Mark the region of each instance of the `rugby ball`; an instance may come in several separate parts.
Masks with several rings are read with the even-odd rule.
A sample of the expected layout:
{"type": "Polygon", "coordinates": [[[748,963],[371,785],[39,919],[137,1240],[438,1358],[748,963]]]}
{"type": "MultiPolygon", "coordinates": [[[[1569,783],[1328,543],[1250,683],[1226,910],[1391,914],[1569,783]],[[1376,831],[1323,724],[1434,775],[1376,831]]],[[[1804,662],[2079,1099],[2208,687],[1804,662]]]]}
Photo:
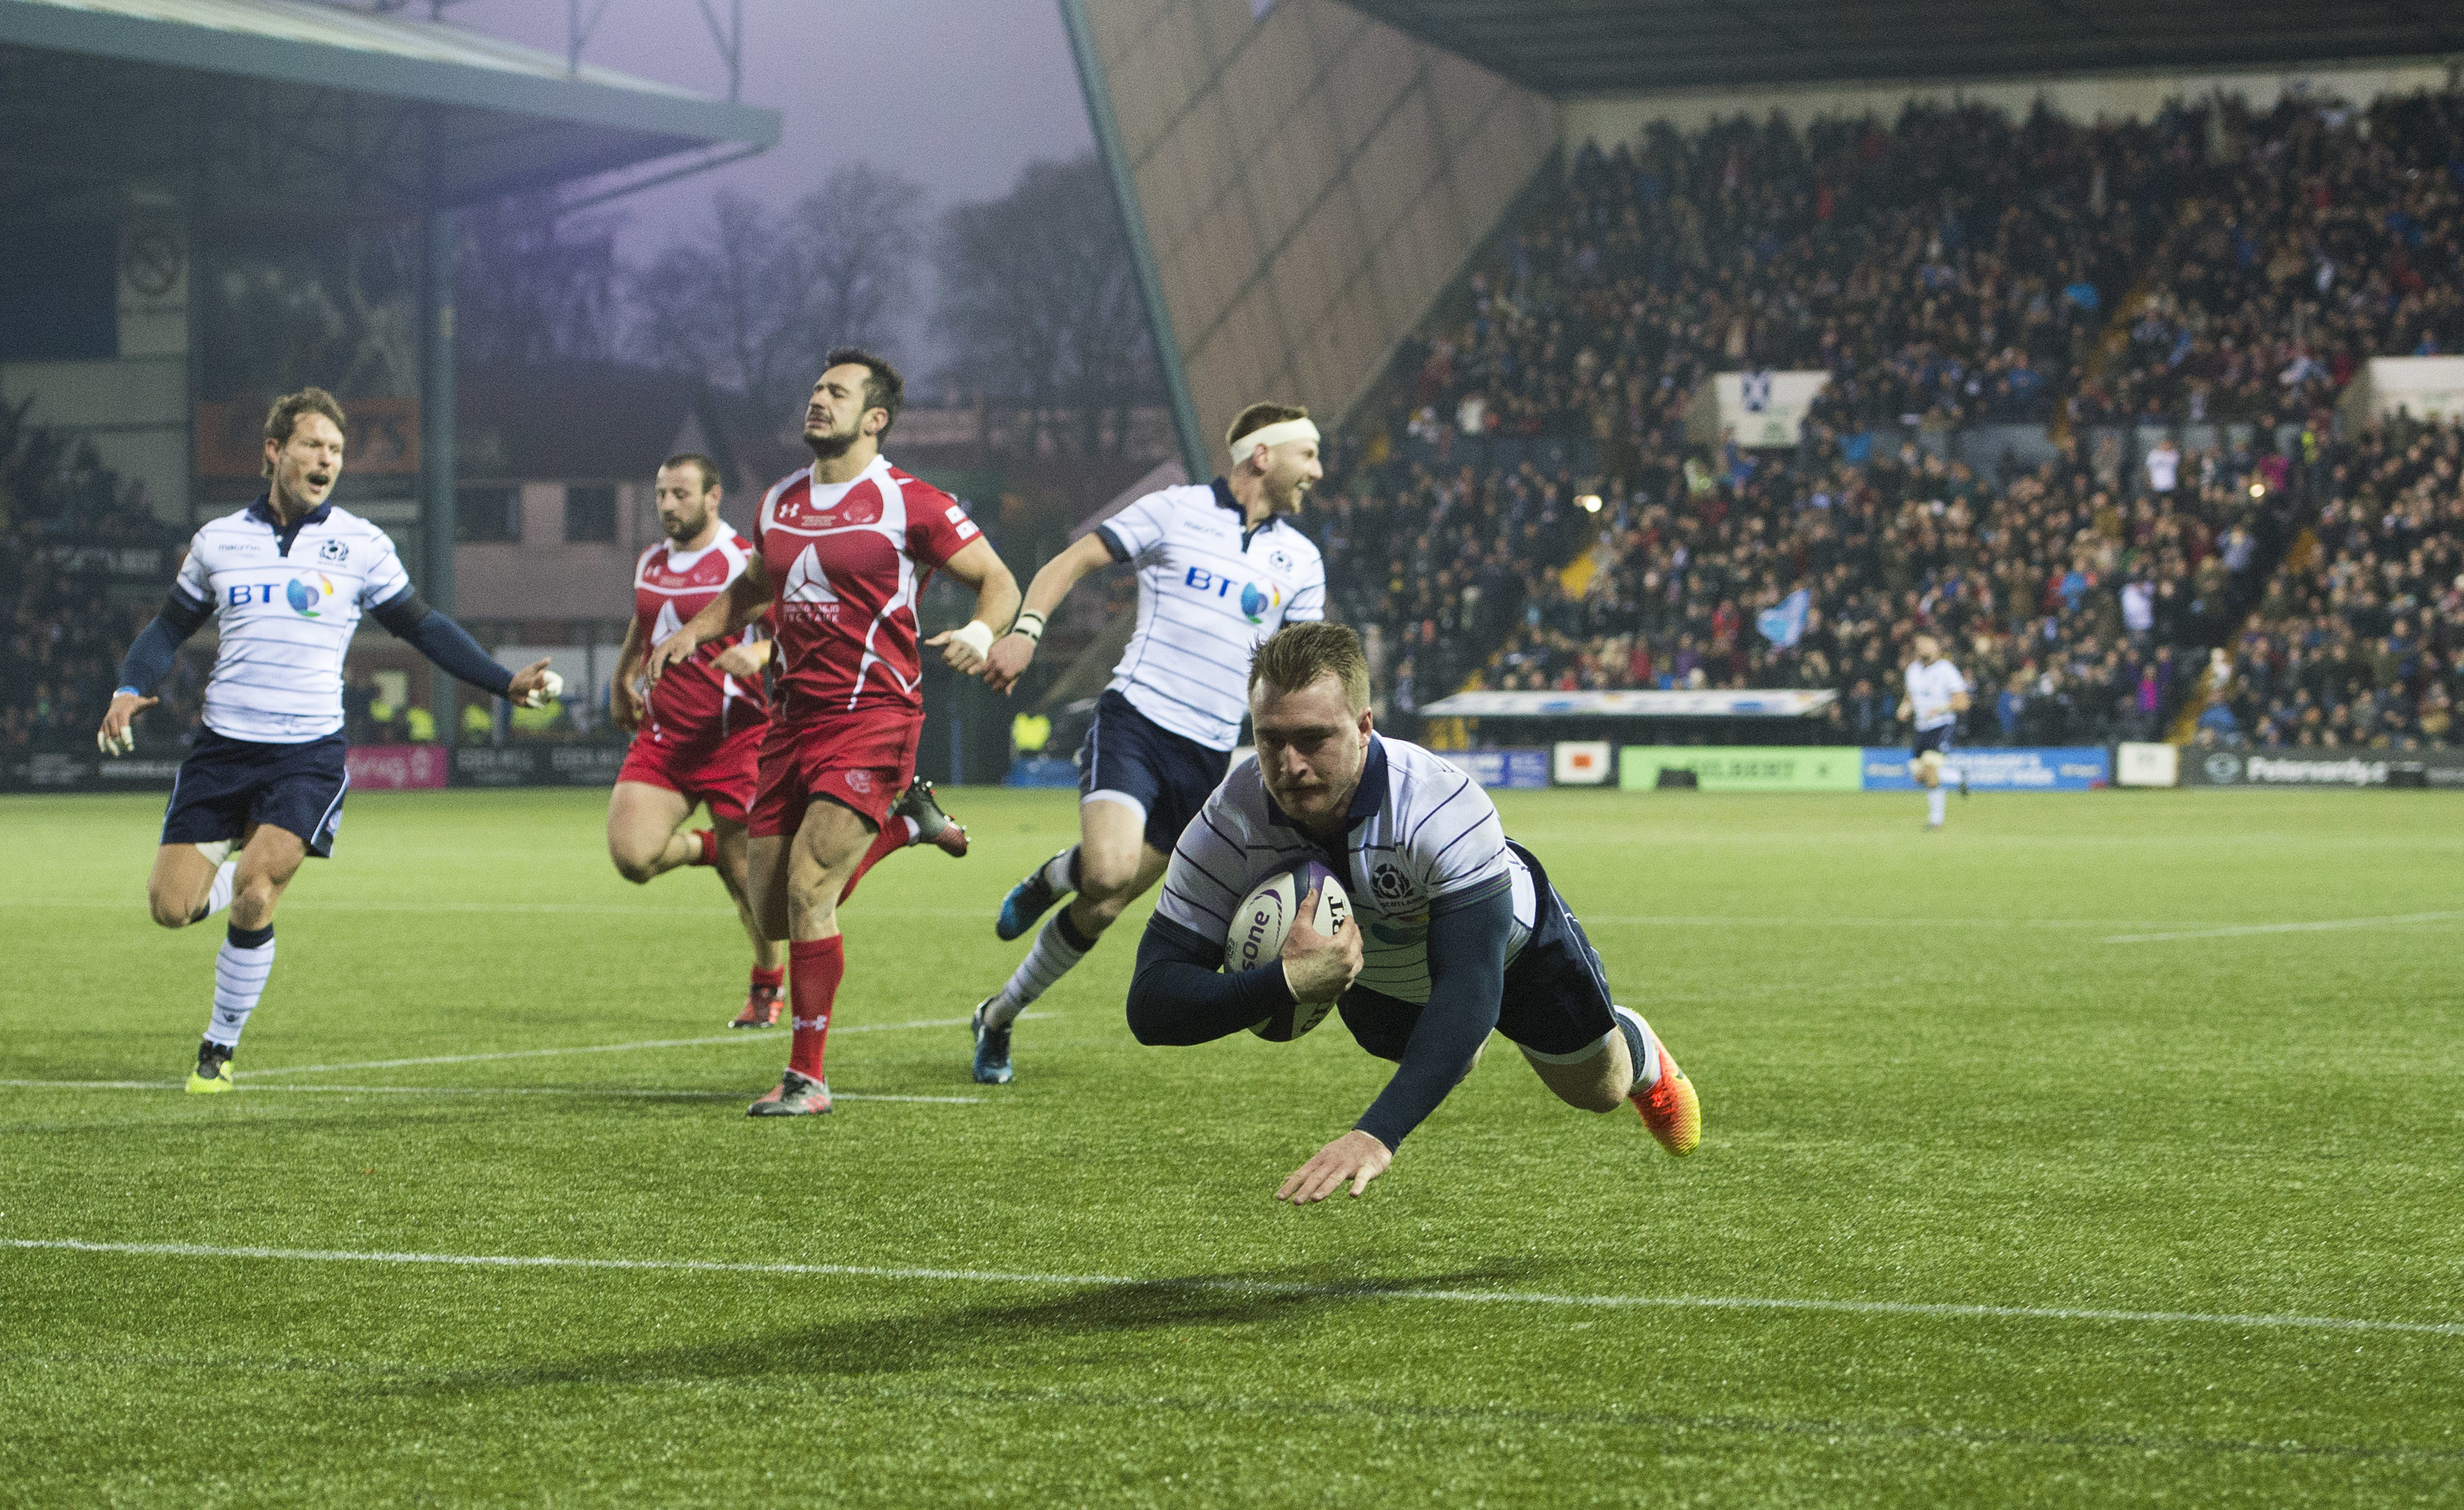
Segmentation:
{"type": "MultiPolygon", "coordinates": [[[[1314,860],[1303,860],[1271,873],[1254,888],[1241,905],[1228,937],[1224,969],[1233,972],[1276,962],[1297,913],[1312,889],[1321,892],[1311,924],[1318,932],[1332,935],[1352,914],[1348,895],[1339,879],[1326,866],[1314,860]]],[[[1300,1037],[1324,1020],[1333,1002],[1287,1006],[1248,1030],[1263,1038],[1283,1043],[1300,1037]]]]}

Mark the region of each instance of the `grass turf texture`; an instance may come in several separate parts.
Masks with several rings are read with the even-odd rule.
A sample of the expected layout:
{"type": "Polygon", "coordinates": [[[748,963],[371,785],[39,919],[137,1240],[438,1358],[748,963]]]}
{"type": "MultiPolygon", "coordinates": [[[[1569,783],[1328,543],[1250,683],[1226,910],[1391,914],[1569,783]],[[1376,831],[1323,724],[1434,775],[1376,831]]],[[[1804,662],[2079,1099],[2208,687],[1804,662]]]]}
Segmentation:
{"type": "MultiPolygon", "coordinates": [[[[989,928],[1001,891],[1069,834],[1070,793],[952,792],[977,848],[963,863],[919,849],[875,871],[847,914],[850,964],[829,1057],[839,1091],[978,1101],[847,1101],[832,1118],[775,1124],[740,1115],[784,1060],[781,1033],[675,1047],[280,1075],[288,1067],[715,1036],[741,1000],[745,947],[711,877],[688,871],[632,889],[607,867],[595,792],[362,795],[333,862],[311,862],[283,908],[276,973],[236,1062],[240,1094],[0,1086],[0,1239],[1096,1276],[1077,1283],[898,1275],[473,1267],[0,1248],[0,1503],[1798,1503],[2425,1502],[2464,1498],[2464,1333],[1975,1314],[1501,1303],[1375,1292],[1746,1298],[2464,1323],[2464,1200],[2455,1159],[2464,811],[2449,794],[2183,792],[1978,798],[1928,836],[1917,797],[1505,794],[1508,829],[1541,854],[1601,948],[1619,997],[1649,1014],[1704,1091],[1707,1136],[1694,1160],[1668,1161],[1627,1112],[1598,1119],[1559,1106],[1502,1042],[1363,1198],[1293,1211],[1268,1193],[1383,1082],[1335,1020],[1298,1044],[1140,1050],[1119,1011],[1143,905],[1020,1027],[1016,1086],[974,1087],[962,1028],[885,1026],[962,1016],[1016,962],[989,928]],[[2365,926],[2118,943],[2148,934],[2393,917],[2365,926]],[[573,1090],[570,1095],[319,1093],[317,1085],[573,1090]]],[[[133,797],[0,800],[14,935],[0,998],[0,1077],[177,1082],[203,1025],[219,924],[170,935],[143,919],[155,805],[133,797]]]]}

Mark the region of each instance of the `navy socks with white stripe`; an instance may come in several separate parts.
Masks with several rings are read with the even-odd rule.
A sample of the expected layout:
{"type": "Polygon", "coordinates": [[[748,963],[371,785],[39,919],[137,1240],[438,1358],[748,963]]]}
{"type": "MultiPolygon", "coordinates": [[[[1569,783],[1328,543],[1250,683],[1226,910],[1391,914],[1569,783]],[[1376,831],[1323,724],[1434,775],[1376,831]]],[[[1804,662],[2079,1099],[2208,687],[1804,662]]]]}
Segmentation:
{"type": "Polygon", "coordinates": [[[1039,933],[1030,952],[1002,988],[984,1009],[986,1026],[997,1027],[1008,1025],[1093,948],[1096,940],[1083,938],[1071,922],[1066,906],[1055,913],[1039,933]]]}
{"type": "Polygon", "coordinates": [[[260,999],[275,956],[275,930],[271,924],[259,929],[244,929],[235,923],[231,924],[217,957],[212,1017],[205,1038],[227,1049],[235,1047],[248,1019],[260,999]]]}

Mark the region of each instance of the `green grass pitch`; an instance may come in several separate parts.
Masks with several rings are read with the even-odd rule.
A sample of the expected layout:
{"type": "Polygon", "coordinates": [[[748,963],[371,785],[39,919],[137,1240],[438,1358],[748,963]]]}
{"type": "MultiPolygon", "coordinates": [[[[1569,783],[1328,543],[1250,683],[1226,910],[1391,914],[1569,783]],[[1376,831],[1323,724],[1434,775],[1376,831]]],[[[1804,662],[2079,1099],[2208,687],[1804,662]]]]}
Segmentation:
{"type": "Polygon", "coordinates": [[[154,930],[141,899],[158,807],[139,798],[0,799],[10,940],[0,1015],[0,1504],[1804,1504],[2425,1503],[2464,1501],[2464,808],[2446,793],[2114,793],[1954,801],[1948,832],[1925,834],[1916,796],[1507,793],[1507,828],[1542,855],[1601,948],[1619,997],[1646,1012],[1702,1088],[1706,1140],[1691,1161],[1665,1158],[1634,1119],[1564,1109],[1502,1042],[1364,1197],[1294,1211],[1269,1192],[1383,1083],[1335,1021],[1298,1044],[1140,1050],[1119,1008],[1143,906],[1021,1027],[1014,1087],[974,1087],[960,1020],[1018,958],[989,928],[1001,894],[1071,832],[1070,793],[964,790],[947,799],[976,834],[969,859],[913,851],[872,875],[846,916],[850,964],[830,1050],[835,1116],[781,1124],[740,1115],[783,1063],[784,1034],[730,1034],[746,952],[713,877],[685,871],[637,890],[611,873],[597,792],[361,795],[332,862],[312,862],[285,903],[275,980],[238,1057],[239,1095],[184,1097],[221,928],[154,930]],[[590,1260],[541,1265],[374,1261],[346,1255],[590,1260]]]}

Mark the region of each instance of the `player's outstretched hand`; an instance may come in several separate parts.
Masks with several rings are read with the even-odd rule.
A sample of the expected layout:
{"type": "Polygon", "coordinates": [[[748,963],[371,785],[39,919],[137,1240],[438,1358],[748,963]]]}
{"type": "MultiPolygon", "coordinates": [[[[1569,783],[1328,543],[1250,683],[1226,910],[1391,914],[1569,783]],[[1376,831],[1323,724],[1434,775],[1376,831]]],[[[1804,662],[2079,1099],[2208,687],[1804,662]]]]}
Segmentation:
{"type": "Polygon", "coordinates": [[[1033,635],[1012,633],[1001,637],[992,648],[983,676],[987,686],[996,692],[1009,693],[1033,659],[1039,643],[1033,635]]]}
{"type": "Polygon", "coordinates": [[[989,681],[989,654],[993,647],[991,630],[978,621],[971,621],[966,625],[934,635],[924,643],[941,649],[947,665],[964,676],[985,675],[989,681]]]}
{"type": "Polygon", "coordinates": [[[1335,1000],[1354,981],[1363,965],[1363,941],[1357,922],[1348,915],[1332,935],[1319,933],[1313,926],[1322,887],[1315,887],[1303,901],[1280,953],[1287,984],[1298,1003],[1311,1004],[1335,1000]]]}
{"type": "Polygon", "coordinates": [[[136,715],[157,704],[160,699],[122,692],[115,695],[106,711],[98,734],[99,748],[107,755],[116,757],[132,752],[134,745],[133,721],[136,715]]]}
{"type": "Polygon", "coordinates": [[[1361,1195],[1370,1182],[1389,1167],[1394,1154],[1376,1137],[1355,1128],[1328,1144],[1285,1181],[1275,1196],[1297,1206],[1322,1201],[1349,1181],[1353,1197],[1361,1195]]]}
{"type": "Polygon", "coordinates": [[[666,668],[689,659],[699,647],[689,629],[681,629],[652,647],[644,660],[641,676],[645,684],[654,684],[666,668]]]}
{"type": "Polygon", "coordinates": [[[561,677],[550,668],[550,659],[541,658],[515,674],[505,695],[509,701],[519,707],[539,707],[561,696],[563,684],[561,677]]]}
{"type": "Polygon", "coordinates": [[[714,658],[714,665],[727,675],[749,680],[759,678],[768,658],[768,641],[741,641],[729,647],[714,658]]]}

